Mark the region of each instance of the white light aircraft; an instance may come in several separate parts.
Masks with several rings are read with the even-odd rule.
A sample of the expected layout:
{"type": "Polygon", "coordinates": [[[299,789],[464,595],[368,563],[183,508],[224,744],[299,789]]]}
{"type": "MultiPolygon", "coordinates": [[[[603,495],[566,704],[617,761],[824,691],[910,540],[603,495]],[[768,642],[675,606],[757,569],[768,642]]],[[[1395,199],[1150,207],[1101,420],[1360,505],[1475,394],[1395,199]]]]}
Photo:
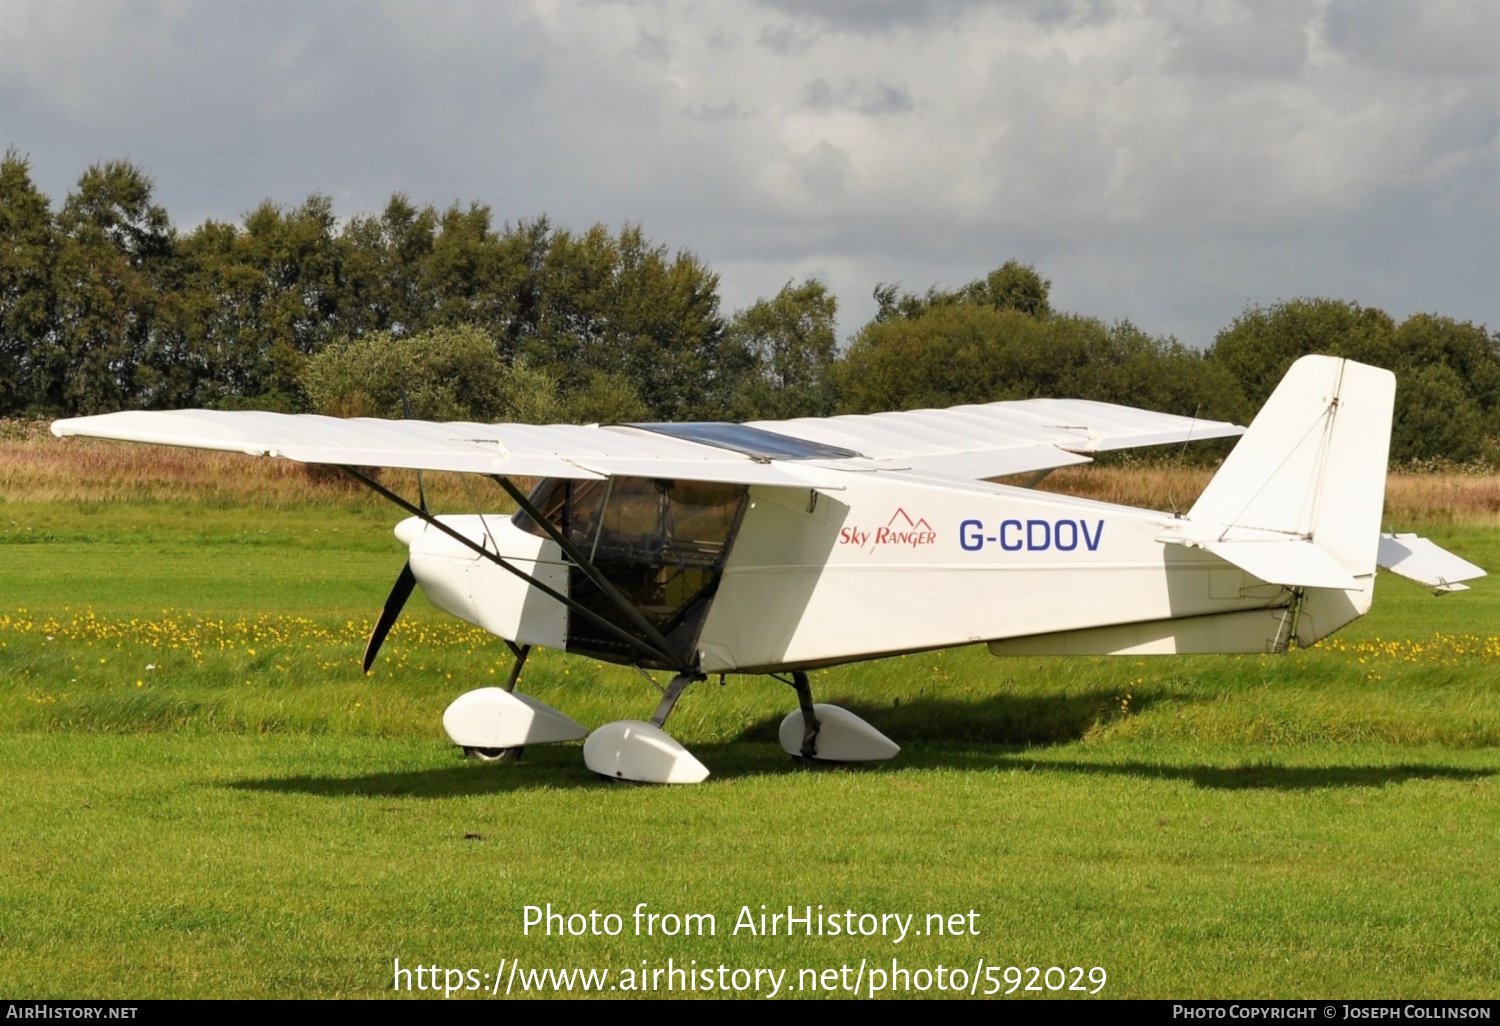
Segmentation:
{"type": "Polygon", "coordinates": [[[813,702],[807,670],[864,659],[978,643],[997,655],[1263,653],[1310,645],[1370,610],[1377,564],[1445,592],[1485,572],[1416,536],[1380,534],[1395,381],[1390,372],[1323,355],[1297,360],[1248,429],[1084,400],[1025,400],[931,410],[773,422],[544,426],[351,419],[255,412],[135,411],[57,421],[53,434],[225,450],[341,467],[410,514],[394,531],[410,552],[364,653],[366,670],[416,584],[434,605],[504,639],[516,655],[508,687],[471,690],[449,705],[443,723],[452,741],[480,757],[503,758],[527,745],[583,739],[587,767],[605,777],[667,783],[700,782],[709,770],[662,729],[683,688],[712,674],[769,674],[794,686],[800,705],[781,724],[781,744],[794,756],[832,761],[887,760],[900,749],[847,709],[813,702]],[[1244,434],[1187,514],[1157,512],[1031,490],[1045,474],[1106,451],[1244,434]],[[650,722],[621,720],[592,730],[513,688],[534,645],[674,674],[650,722]],[[517,514],[436,515],[403,498],[360,469],[370,466],[456,472],[491,477],[519,506],[517,514]],[[1028,488],[986,480],[1023,474],[1028,488]],[[516,478],[541,479],[528,495],[516,478]]]}

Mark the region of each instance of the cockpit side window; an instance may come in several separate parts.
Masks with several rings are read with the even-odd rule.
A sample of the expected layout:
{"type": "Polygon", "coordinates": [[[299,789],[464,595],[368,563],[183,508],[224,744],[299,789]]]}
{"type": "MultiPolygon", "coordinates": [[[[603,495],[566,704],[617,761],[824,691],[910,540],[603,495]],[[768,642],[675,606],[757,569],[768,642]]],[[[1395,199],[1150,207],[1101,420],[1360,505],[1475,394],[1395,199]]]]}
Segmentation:
{"type": "MultiPolygon", "coordinates": [[[[542,481],[532,493],[531,502],[578,547],[630,604],[684,651],[692,647],[717,585],[731,537],[749,492],[746,485],[618,476],[604,481],[542,481]]],[[[571,617],[568,649],[617,659],[634,658],[635,652],[582,617],[571,617]]],[[[635,629],[579,567],[570,576],[570,593],[575,600],[629,631],[635,629]]],[[[513,521],[532,534],[544,535],[544,531],[522,512],[513,521]]]]}
{"type": "MultiPolygon", "coordinates": [[[[714,565],[720,562],[747,489],[744,485],[704,482],[686,482],[646,478],[614,478],[606,481],[543,479],[530,494],[530,501],[553,525],[567,532],[569,539],[590,556],[648,564],[675,563],[714,565]]],[[[528,514],[520,510],[512,518],[518,528],[545,538],[546,534],[528,514]]]]}

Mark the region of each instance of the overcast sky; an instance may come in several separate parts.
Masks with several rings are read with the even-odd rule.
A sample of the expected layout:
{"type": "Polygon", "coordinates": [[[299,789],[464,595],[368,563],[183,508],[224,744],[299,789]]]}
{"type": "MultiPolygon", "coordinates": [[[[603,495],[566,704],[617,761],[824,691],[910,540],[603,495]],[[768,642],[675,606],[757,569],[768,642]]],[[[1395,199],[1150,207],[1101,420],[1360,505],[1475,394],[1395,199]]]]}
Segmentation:
{"type": "Polygon", "coordinates": [[[422,203],[487,202],[500,222],[546,213],[561,226],[638,221],[652,240],[695,252],[719,272],[727,311],[807,275],[820,277],[838,293],[845,334],[871,314],[876,282],[958,285],[1016,257],[1052,279],[1054,305],[1204,345],[1247,304],[1320,294],[1382,307],[1398,316],[1427,309],[1500,327],[1500,4],[1493,0],[1259,0],[1252,2],[861,0],[666,2],[324,2],[4,0],[0,8],[0,137],[30,157],[38,184],[58,201],[89,161],[126,156],[146,169],[178,225],[241,216],[265,197],[291,206],[315,190],[331,194],[341,215],[378,210],[394,190],[422,203]]]}

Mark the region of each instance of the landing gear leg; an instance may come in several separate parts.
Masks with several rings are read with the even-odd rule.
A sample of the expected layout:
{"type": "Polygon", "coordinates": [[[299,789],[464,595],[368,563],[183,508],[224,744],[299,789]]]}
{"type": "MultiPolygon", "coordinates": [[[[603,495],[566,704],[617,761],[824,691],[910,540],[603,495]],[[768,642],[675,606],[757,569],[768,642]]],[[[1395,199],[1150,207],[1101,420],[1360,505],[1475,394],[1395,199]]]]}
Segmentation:
{"type": "Polygon", "coordinates": [[[515,660],[505,688],[506,692],[513,692],[519,680],[520,675],[531,650],[531,645],[518,646],[513,642],[507,640],[506,643],[513,653],[515,660]]]}
{"type": "MultiPolygon", "coordinates": [[[[523,756],[525,749],[523,745],[509,748],[488,748],[468,747],[464,748],[464,754],[484,762],[495,762],[518,761],[523,756]]],[[[513,666],[504,689],[508,693],[514,693],[523,668],[531,649],[530,645],[519,646],[514,642],[506,640],[506,644],[515,656],[513,666]]]]}
{"type": "Polygon", "coordinates": [[[815,712],[809,680],[806,673],[798,671],[792,674],[792,686],[796,692],[802,716],[803,728],[803,736],[799,754],[799,758],[810,759],[816,757],[816,742],[821,726],[815,712]]]}
{"type": "Polygon", "coordinates": [[[672,680],[664,692],[656,710],[649,722],[657,728],[662,728],[686,687],[694,681],[694,677],[684,674],[677,674],[672,680]]]}

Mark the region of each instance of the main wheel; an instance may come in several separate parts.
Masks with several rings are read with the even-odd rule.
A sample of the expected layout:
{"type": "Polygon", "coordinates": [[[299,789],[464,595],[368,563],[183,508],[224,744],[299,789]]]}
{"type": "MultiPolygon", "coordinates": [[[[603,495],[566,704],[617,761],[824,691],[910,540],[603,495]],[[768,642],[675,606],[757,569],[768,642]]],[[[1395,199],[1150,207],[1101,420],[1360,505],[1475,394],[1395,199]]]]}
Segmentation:
{"type": "Polygon", "coordinates": [[[464,754],[482,762],[502,762],[519,760],[524,752],[524,747],[498,748],[464,747],[464,754]]]}

